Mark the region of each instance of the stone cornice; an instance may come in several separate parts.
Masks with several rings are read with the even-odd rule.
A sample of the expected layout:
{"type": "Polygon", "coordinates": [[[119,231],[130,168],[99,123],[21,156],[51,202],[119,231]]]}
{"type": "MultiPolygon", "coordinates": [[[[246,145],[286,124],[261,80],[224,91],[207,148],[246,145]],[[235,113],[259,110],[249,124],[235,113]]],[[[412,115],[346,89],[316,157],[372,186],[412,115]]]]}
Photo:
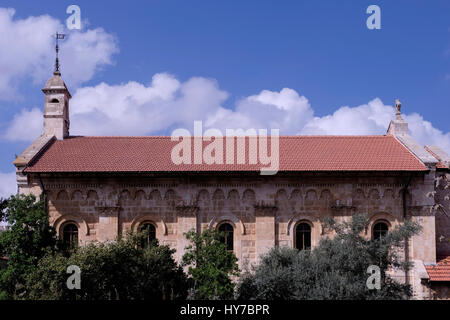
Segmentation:
{"type": "Polygon", "coordinates": [[[266,214],[271,214],[277,211],[278,209],[277,205],[273,202],[269,202],[259,201],[253,205],[255,209],[255,215],[261,214],[265,215],[266,214]]]}
{"type": "Polygon", "coordinates": [[[199,207],[195,204],[182,204],[176,206],[177,213],[183,215],[191,215],[196,216],[199,210],[199,207]]]}

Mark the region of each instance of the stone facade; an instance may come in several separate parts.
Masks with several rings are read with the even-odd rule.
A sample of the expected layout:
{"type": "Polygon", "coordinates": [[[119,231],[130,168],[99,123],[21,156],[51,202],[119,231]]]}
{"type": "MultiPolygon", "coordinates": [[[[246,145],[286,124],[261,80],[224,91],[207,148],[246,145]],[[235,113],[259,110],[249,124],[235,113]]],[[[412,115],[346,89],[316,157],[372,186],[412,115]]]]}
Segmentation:
{"type": "MultiPolygon", "coordinates": [[[[28,191],[38,194],[43,190],[47,196],[50,222],[61,236],[64,223],[73,222],[78,226],[80,243],[113,240],[120,234],[125,234],[127,230],[135,231],[144,221],[156,225],[156,236],[160,242],[176,249],[176,258],[181,259],[187,242],[183,234],[192,229],[199,231],[209,228],[214,228],[221,222],[228,222],[234,227],[234,251],[241,267],[256,262],[259,256],[275,245],[294,247],[295,239],[295,226],[302,221],[311,226],[311,240],[312,248],[318,244],[321,238],[327,236],[322,227],[321,218],[333,217],[337,220],[348,220],[355,213],[366,213],[371,222],[365,233],[366,238],[372,237],[374,223],[381,220],[387,222],[390,229],[405,221],[403,202],[403,189],[409,183],[406,199],[406,219],[415,220],[423,226],[423,232],[410,241],[408,251],[409,259],[419,261],[418,265],[436,262],[435,227],[435,216],[429,211],[433,200],[425,195],[434,188],[432,177],[416,174],[381,174],[293,174],[264,177],[254,174],[230,176],[205,174],[177,176],[173,175],[150,177],[145,175],[120,177],[95,175],[89,177],[62,175],[42,175],[39,179],[31,177],[28,191]]],[[[410,276],[412,284],[422,290],[420,280],[412,270],[410,276]]],[[[395,275],[401,281],[405,281],[405,275],[401,273],[395,275]]]]}

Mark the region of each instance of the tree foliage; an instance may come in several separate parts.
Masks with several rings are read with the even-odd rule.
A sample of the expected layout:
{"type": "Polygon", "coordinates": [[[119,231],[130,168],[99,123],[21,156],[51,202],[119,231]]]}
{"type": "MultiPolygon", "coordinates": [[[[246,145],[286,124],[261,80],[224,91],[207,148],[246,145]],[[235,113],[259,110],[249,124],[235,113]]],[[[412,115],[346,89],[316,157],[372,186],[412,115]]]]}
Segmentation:
{"type": "Polygon", "coordinates": [[[16,298],[23,294],[26,276],[34,270],[40,258],[49,252],[56,252],[58,249],[58,243],[55,230],[49,225],[43,199],[37,201],[35,196],[31,195],[20,195],[18,196],[12,196],[8,199],[1,202],[0,213],[0,220],[8,223],[7,229],[0,233],[0,256],[8,256],[8,262],[5,269],[0,269],[0,299],[11,299],[16,298]]]}
{"type": "Polygon", "coordinates": [[[286,248],[274,248],[261,258],[261,262],[254,270],[248,271],[242,277],[238,287],[237,294],[239,299],[297,300],[298,299],[352,299],[356,300],[371,299],[401,299],[410,297],[411,289],[409,285],[397,282],[390,278],[386,272],[391,269],[407,270],[411,265],[402,260],[402,250],[406,239],[419,232],[420,228],[416,223],[407,222],[393,230],[379,240],[367,240],[362,235],[368,224],[368,219],[362,215],[357,215],[349,222],[337,223],[331,219],[325,222],[326,229],[335,233],[335,237],[322,239],[317,247],[311,251],[286,248]],[[380,266],[381,276],[381,286],[380,290],[367,288],[366,282],[369,276],[367,270],[370,265],[380,266]]]}
{"type": "Polygon", "coordinates": [[[119,300],[149,299],[153,300],[184,299],[187,294],[187,279],[181,267],[177,265],[172,256],[175,251],[166,246],[160,246],[156,241],[147,247],[142,247],[142,234],[128,234],[127,238],[105,243],[92,243],[86,246],[77,248],[67,257],[60,253],[47,255],[39,262],[36,270],[30,274],[27,280],[27,299],[36,299],[119,300]],[[67,274],[67,268],[72,265],[78,266],[81,271],[81,289],[68,289],[66,282],[70,274],[67,274]]]}
{"type": "Polygon", "coordinates": [[[442,173],[436,175],[435,182],[435,190],[427,194],[427,197],[434,198],[434,205],[430,207],[431,212],[438,214],[442,214],[449,218],[450,216],[450,173],[442,173]]]}
{"type": "Polygon", "coordinates": [[[215,230],[207,229],[200,234],[194,231],[191,231],[185,234],[186,238],[192,243],[186,247],[186,251],[183,257],[183,265],[188,266],[188,273],[193,286],[192,294],[192,298],[197,299],[229,299],[233,297],[234,287],[232,276],[239,276],[239,269],[237,263],[237,259],[233,252],[227,251],[225,244],[220,241],[223,235],[215,230]]]}
{"type": "Polygon", "coordinates": [[[144,233],[130,234],[124,239],[101,244],[94,243],[84,247],[75,248],[68,251],[57,238],[55,230],[49,225],[48,218],[44,205],[44,200],[37,201],[33,195],[19,195],[0,202],[0,220],[8,222],[7,230],[0,233],[0,256],[7,256],[8,260],[5,268],[0,268],[0,299],[7,299],[156,299],[184,299],[187,294],[187,279],[182,269],[173,259],[173,250],[166,246],[159,246],[157,242],[142,247],[143,240],[149,235],[144,233]],[[82,285],[80,290],[69,290],[66,284],[68,278],[67,269],[71,264],[81,268],[81,281],[82,285]]]}
{"type": "MultiPolygon", "coordinates": [[[[445,172],[439,172],[439,170],[436,174],[435,183],[435,189],[425,195],[428,197],[434,199],[434,204],[430,208],[430,213],[435,214],[438,220],[438,215],[444,217],[444,219],[450,219],[450,174],[445,172]]],[[[447,242],[447,246],[450,242],[450,238],[448,237],[448,233],[444,232],[443,233],[441,229],[441,234],[437,234],[439,242],[447,242]]],[[[438,232],[438,230],[435,231],[438,232]]]]}

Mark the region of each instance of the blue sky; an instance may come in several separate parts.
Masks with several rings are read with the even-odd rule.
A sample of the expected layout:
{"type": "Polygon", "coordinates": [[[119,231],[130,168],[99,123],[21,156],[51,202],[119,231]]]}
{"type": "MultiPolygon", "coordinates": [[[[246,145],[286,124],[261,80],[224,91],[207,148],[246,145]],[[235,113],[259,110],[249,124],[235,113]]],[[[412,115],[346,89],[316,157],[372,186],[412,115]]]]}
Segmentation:
{"type": "MultiPolygon", "coordinates": [[[[30,27],[36,34],[51,29],[55,20],[64,23],[68,16],[65,9],[72,4],[79,5],[83,22],[82,38],[62,48],[66,55],[84,43],[104,44],[83,52],[83,57],[72,59],[62,56],[62,74],[74,96],[71,106],[77,114],[71,120],[77,134],[170,134],[172,129],[211,111],[203,120],[221,128],[235,121],[242,125],[281,126],[285,133],[365,134],[370,133],[382,134],[389,121],[384,121],[396,97],[402,101],[404,110],[418,133],[415,137],[422,143],[441,144],[448,152],[450,144],[450,1],[166,1],[40,1],[2,1],[0,7],[16,9],[10,20],[20,30],[18,22],[34,17],[49,16],[52,21],[41,21],[46,27],[30,27]],[[149,124],[133,124],[133,118],[120,117],[120,106],[114,106],[115,101],[126,101],[127,89],[132,100],[145,102],[128,113],[143,112],[149,124]],[[366,9],[371,3],[381,7],[381,30],[369,30],[366,26],[366,9]],[[117,130],[101,129],[88,121],[110,116],[109,129],[118,118],[117,130]],[[343,121],[337,125],[341,131],[328,129],[331,121],[343,121]],[[111,92],[119,94],[113,102],[102,96],[111,92]],[[269,109],[269,104],[274,110],[256,116],[252,112],[269,109]],[[160,100],[152,100],[147,96],[155,90],[160,100]],[[354,123],[362,118],[372,119],[370,124],[354,123]],[[91,40],[87,35],[88,30],[98,30],[91,40]],[[167,100],[161,92],[169,90],[171,98],[167,100]],[[199,101],[205,101],[203,106],[191,105],[199,101]],[[85,75],[75,74],[78,67],[85,75]],[[158,103],[167,109],[155,107],[158,103]],[[76,67],[74,61],[82,61],[76,67]],[[174,115],[174,109],[182,115],[174,115]]],[[[0,90],[0,173],[12,173],[14,154],[19,154],[29,145],[37,131],[36,126],[19,126],[14,119],[39,119],[38,108],[43,109],[43,95],[40,90],[51,75],[52,54],[50,41],[44,45],[34,44],[39,59],[26,55],[26,65],[33,69],[35,64],[48,65],[47,76],[41,69],[30,76],[24,71],[7,66],[20,64],[21,53],[6,57],[9,44],[0,41],[3,53],[0,59],[9,59],[8,63],[0,61],[0,68],[12,73],[5,88],[15,88],[13,97],[5,98],[6,94],[0,90]],[[24,131],[26,138],[16,136],[24,131]]],[[[18,50],[31,51],[24,41],[14,46],[18,50]]]]}

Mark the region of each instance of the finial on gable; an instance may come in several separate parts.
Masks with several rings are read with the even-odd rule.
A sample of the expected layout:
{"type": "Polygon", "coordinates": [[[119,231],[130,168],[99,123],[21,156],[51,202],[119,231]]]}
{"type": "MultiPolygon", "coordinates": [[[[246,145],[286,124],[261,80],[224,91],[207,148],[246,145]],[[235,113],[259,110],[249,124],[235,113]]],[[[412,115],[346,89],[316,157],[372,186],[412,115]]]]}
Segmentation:
{"type": "Polygon", "coordinates": [[[401,103],[398,98],[395,101],[396,117],[390,122],[387,133],[389,135],[395,136],[396,139],[401,143],[411,152],[422,162],[427,166],[431,168],[431,167],[435,166],[438,161],[415,140],[409,133],[408,127],[408,123],[402,118],[401,113],[401,103]]]}
{"type": "Polygon", "coordinates": [[[402,120],[401,113],[401,103],[399,99],[396,99],[395,101],[396,115],[396,119],[398,120],[402,120]]]}
{"type": "Polygon", "coordinates": [[[393,135],[397,136],[400,135],[407,135],[408,133],[408,126],[407,122],[404,121],[401,115],[401,103],[399,99],[395,99],[395,107],[396,111],[395,116],[395,120],[392,120],[389,126],[388,131],[387,133],[393,135]]]}

